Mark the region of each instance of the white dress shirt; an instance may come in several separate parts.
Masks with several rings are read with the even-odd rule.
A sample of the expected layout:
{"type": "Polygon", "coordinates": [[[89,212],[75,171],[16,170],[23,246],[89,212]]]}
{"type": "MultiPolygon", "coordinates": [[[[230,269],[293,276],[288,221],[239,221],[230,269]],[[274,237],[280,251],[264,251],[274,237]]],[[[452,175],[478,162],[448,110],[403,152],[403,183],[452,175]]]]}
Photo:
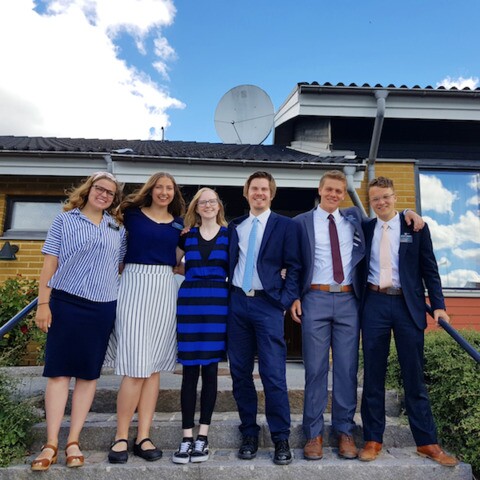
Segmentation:
{"type": "Polygon", "coordinates": [[[392,286],[396,288],[401,288],[399,273],[399,258],[400,236],[400,217],[397,211],[396,216],[387,222],[384,222],[378,218],[376,224],[372,241],[368,280],[368,282],[376,285],[380,285],[380,242],[384,223],[386,223],[389,227],[388,231],[389,235],[391,256],[392,260],[392,286]]]}
{"type": "Polygon", "coordinates": [[[242,288],[247,253],[250,233],[252,226],[253,219],[257,217],[258,221],[257,232],[255,250],[252,289],[255,290],[263,290],[263,286],[258,275],[257,262],[259,252],[266,226],[268,220],[271,213],[270,208],[256,217],[250,213],[249,217],[242,222],[237,228],[237,232],[239,240],[239,256],[237,264],[235,267],[232,281],[233,285],[242,288]]]}
{"type": "MultiPolygon", "coordinates": [[[[315,251],[312,284],[325,284],[329,285],[336,284],[333,278],[333,267],[329,231],[329,214],[319,206],[314,212],[315,251]]],[[[339,241],[344,277],[343,285],[350,285],[352,282],[352,256],[354,232],[354,228],[352,224],[341,215],[338,209],[332,213],[335,220],[339,241]]]]}

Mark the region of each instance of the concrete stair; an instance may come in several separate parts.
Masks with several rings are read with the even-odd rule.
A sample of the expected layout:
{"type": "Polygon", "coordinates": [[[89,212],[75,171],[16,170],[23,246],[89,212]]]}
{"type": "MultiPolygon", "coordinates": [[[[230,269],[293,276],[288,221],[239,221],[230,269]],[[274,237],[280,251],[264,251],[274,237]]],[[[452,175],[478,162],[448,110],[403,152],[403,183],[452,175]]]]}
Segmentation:
{"type": "MultiPolygon", "coordinates": [[[[377,461],[367,463],[356,460],[346,460],[338,458],[336,435],[332,434],[330,414],[325,414],[324,457],[321,461],[307,461],[303,459],[303,447],[305,440],[301,426],[301,416],[303,397],[303,366],[289,364],[287,376],[292,414],[290,444],[294,454],[294,461],[289,466],[277,466],[272,463],[273,447],[265,417],[261,412],[257,418],[261,429],[259,439],[259,451],[256,459],[250,461],[238,460],[237,451],[241,438],[238,428],[239,421],[231,391],[231,380],[223,366],[219,380],[219,396],[209,435],[211,454],[209,461],[199,464],[175,465],[170,460],[181,439],[181,416],[179,412],[179,389],[182,375],[166,374],[161,379],[162,388],[151,434],[153,440],[164,452],[163,459],[150,463],[131,455],[126,465],[110,465],[107,460],[107,452],[115,433],[115,402],[119,379],[106,370],[100,381],[95,402],[82,433],[81,441],[87,464],[81,469],[66,469],[63,451],[59,454],[59,464],[52,466],[47,474],[49,479],[90,479],[107,480],[111,479],[228,480],[254,480],[269,479],[274,475],[276,480],[290,479],[315,480],[322,478],[336,480],[371,480],[410,479],[415,480],[472,479],[471,467],[463,463],[454,468],[446,468],[415,454],[415,445],[406,420],[398,416],[401,408],[400,400],[394,392],[387,392],[387,426],[384,439],[384,449],[377,461]]],[[[5,469],[0,469],[0,480],[17,480],[30,479],[37,473],[30,471],[29,465],[46,439],[46,425],[42,421],[33,428],[31,440],[31,455],[22,462],[5,469]]],[[[42,406],[42,394],[45,383],[38,369],[12,370],[21,381],[20,395],[36,399],[37,405],[42,406]]],[[[354,436],[358,446],[363,443],[360,416],[357,412],[355,420],[357,425],[354,436]]],[[[60,446],[65,446],[68,431],[68,416],[61,429],[60,446]]],[[[259,392],[259,411],[263,412],[263,393],[259,379],[255,381],[259,392]]],[[[129,437],[135,438],[136,423],[134,419],[129,437]]]]}

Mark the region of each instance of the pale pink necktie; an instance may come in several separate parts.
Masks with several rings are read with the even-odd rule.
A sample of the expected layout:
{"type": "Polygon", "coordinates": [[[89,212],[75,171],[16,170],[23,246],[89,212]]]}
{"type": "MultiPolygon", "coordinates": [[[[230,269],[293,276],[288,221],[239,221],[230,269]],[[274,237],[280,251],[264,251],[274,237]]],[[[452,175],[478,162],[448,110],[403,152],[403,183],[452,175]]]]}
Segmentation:
{"type": "Polygon", "coordinates": [[[382,224],[382,234],[380,242],[380,280],[379,287],[383,289],[392,286],[392,262],[390,244],[389,233],[388,231],[389,227],[387,223],[382,224]]]}

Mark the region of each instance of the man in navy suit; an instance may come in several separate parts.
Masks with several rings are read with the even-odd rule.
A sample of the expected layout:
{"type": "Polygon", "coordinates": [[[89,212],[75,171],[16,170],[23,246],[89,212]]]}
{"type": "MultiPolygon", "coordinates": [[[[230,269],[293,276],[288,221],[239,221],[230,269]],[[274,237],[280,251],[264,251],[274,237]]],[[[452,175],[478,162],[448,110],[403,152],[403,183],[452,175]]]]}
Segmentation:
{"type": "Polygon", "coordinates": [[[298,237],[296,226],[291,219],[272,212],[270,206],[276,192],[276,184],[269,172],[255,172],[246,181],[243,194],[250,206],[250,214],[234,219],[229,225],[230,281],[231,285],[230,308],[227,326],[229,363],[233,382],[233,392],[237,405],[241,422],[240,429],[243,439],[238,455],[242,459],[252,459],[257,455],[259,427],[256,421],[257,409],[257,394],[253,380],[254,358],[258,354],[259,373],[263,384],[265,396],[265,412],[275,450],[273,462],[283,466],[293,461],[288,441],[290,430],[290,412],[286,379],[286,344],[284,338],[284,313],[298,296],[298,282],[300,269],[298,237]],[[249,270],[249,249],[253,251],[252,266],[249,270]],[[281,270],[286,269],[286,277],[282,279],[281,270]]]}
{"type": "Polygon", "coordinates": [[[405,404],[411,430],[417,446],[417,454],[432,459],[444,466],[454,466],[458,464],[457,459],[444,452],[438,445],[435,426],[424,381],[424,331],[426,325],[425,286],[427,290],[435,321],[441,318],[448,321],[441,284],[428,226],[417,232],[405,225],[402,214],[395,211],[396,197],[392,180],[384,177],[379,177],[369,183],[369,200],[377,216],[376,220],[365,225],[366,255],[365,293],[363,302],[361,320],[364,357],[364,384],[361,410],[365,445],[358,455],[361,461],[373,461],[382,450],[382,440],[385,427],[385,378],[392,330],[395,340],[405,393],[405,404]]]}
{"type": "Polygon", "coordinates": [[[361,272],[365,250],[361,210],[355,207],[339,210],[339,204],[345,199],[347,183],[345,175],[340,171],[325,172],[321,179],[318,190],[321,202],[317,208],[298,216],[294,220],[299,226],[303,269],[300,295],[291,308],[292,319],[302,324],[302,343],[305,372],[305,381],[303,427],[307,442],[304,448],[304,457],[309,460],[321,460],[323,453],[324,412],[328,401],[329,352],[332,348],[333,376],[332,424],[339,437],[339,455],[344,458],[356,458],[358,452],[352,436],[355,425],[353,418],[356,410],[359,333],[358,307],[362,289],[362,276],[361,272]],[[342,274],[340,278],[334,274],[335,268],[330,234],[331,222],[335,225],[339,245],[342,274]]]}

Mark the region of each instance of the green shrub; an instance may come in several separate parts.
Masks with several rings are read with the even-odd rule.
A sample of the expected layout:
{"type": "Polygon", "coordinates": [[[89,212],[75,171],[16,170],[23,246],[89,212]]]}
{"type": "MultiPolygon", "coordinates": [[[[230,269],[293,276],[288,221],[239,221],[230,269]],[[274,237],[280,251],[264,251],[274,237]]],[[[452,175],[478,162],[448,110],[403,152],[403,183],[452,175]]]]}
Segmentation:
{"type": "Polygon", "coordinates": [[[0,467],[7,467],[14,459],[19,459],[25,456],[29,440],[29,432],[33,424],[39,421],[39,417],[36,413],[32,405],[26,400],[19,400],[16,396],[16,387],[14,381],[7,376],[1,369],[0,371],[0,467]]]}
{"type": "MultiPolygon", "coordinates": [[[[38,352],[39,359],[43,358],[43,348],[45,341],[45,335],[35,326],[34,321],[35,310],[33,310],[17,325],[0,339],[0,348],[2,352],[2,356],[0,360],[0,365],[19,365],[26,354],[27,349],[27,345],[33,341],[39,345],[38,352]]],[[[38,296],[38,281],[31,279],[27,279],[18,274],[15,278],[7,279],[0,287],[0,326],[2,326],[38,296]]]]}
{"type": "MultiPolygon", "coordinates": [[[[445,331],[434,331],[425,335],[425,377],[438,432],[442,445],[454,452],[464,461],[471,464],[474,471],[480,472],[480,367],[445,331]]],[[[392,341],[387,377],[388,385],[392,388],[401,388],[400,370],[395,348],[392,341]]],[[[464,330],[460,334],[479,351],[480,349],[480,331],[464,330]]]]}

